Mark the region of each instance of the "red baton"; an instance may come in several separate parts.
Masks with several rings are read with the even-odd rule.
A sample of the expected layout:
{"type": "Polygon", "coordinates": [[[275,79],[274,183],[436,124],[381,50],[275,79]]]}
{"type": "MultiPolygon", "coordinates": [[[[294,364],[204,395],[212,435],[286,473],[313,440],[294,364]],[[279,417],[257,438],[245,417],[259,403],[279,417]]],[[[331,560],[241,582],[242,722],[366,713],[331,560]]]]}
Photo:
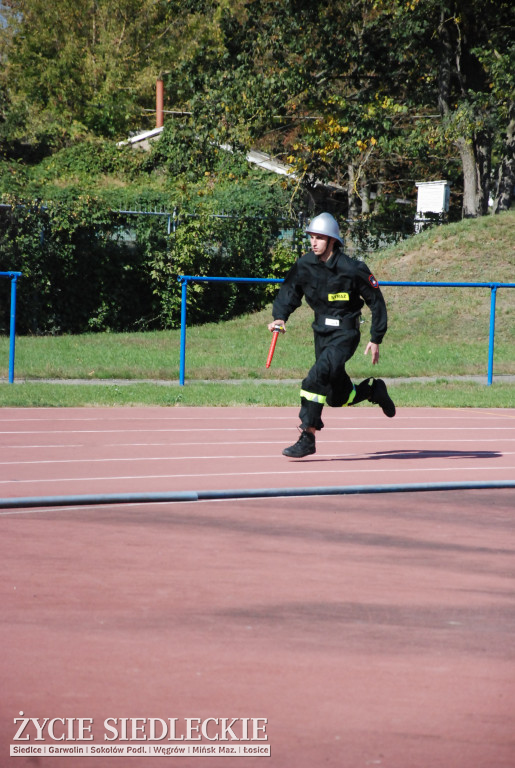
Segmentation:
{"type": "Polygon", "coordinates": [[[272,334],[272,338],[266,363],[266,368],[270,367],[274,353],[279,333],[284,333],[284,328],[281,326],[275,326],[272,334]]]}

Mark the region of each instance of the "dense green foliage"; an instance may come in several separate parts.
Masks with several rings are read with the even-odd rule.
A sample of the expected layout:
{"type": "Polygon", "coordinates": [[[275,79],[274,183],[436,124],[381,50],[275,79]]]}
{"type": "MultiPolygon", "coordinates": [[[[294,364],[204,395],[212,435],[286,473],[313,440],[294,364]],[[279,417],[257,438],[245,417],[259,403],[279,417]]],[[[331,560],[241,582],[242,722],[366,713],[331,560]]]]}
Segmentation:
{"type": "MultiPolygon", "coordinates": [[[[65,0],[1,0],[0,11],[0,183],[0,266],[24,272],[18,327],[22,332],[51,333],[174,327],[178,324],[179,274],[183,272],[252,276],[280,276],[293,251],[278,242],[279,231],[324,208],[337,213],[348,241],[359,254],[411,233],[417,180],[446,179],[452,184],[451,218],[486,214],[509,208],[515,182],[515,9],[509,0],[324,0],[314,3],[307,0],[65,0]],[[164,80],[167,112],[164,130],[149,152],[137,152],[116,142],[152,124],[157,77],[164,80]],[[249,168],[248,150],[260,149],[288,164],[292,174],[284,177],[249,168]],[[149,213],[175,213],[175,230],[168,233],[169,216],[149,213]],[[144,211],[147,215],[121,214],[126,211],[144,211]],[[397,197],[412,204],[398,207],[397,197]]],[[[238,300],[233,288],[213,289],[199,284],[191,294],[190,320],[221,319],[261,305],[267,291],[253,286],[238,300]]],[[[0,316],[0,330],[6,329],[6,310],[0,316]]]]}
{"type": "Polygon", "coordinates": [[[171,51],[179,42],[173,23],[174,18],[168,3],[151,0],[55,0],[51,4],[40,0],[4,0],[1,7],[3,21],[0,37],[0,50],[5,66],[0,85],[4,95],[5,107],[0,133],[12,151],[25,158],[27,152],[37,157],[90,134],[114,137],[125,131],[128,124],[140,118],[142,108],[152,106],[152,87],[165,51],[171,51]]]}
{"type": "MultiPolygon", "coordinates": [[[[123,222],[93,198],[81,196],[66,205],[52,204],[44,207],[20,204],[0,209],[0,249],[9,268],[22,272],[18,299],[17,326],[20,333],[52,333],[133,328],[146,319],[153,302],[151,285],[145,277],[145,253],[118,241],[123,229],[123,222]]],[[[4,312],[2,319],[4,332],[7,319],[4,312]]]]}
{"type": "MultiPolygon", "coordinates": [[[[19,333],[79,333],[104,330],[119,331],[177,327],[180,320],[181,288],[177,278],[182,274],[258,277],[269,277],[272,266],[273,246],[284,223],[277,219],[236,216],[221,217],[205,212],[174,219],[175,231],[167,232],[171,216],[150,212],[146,216],[115,213],[97,200],[84,196],[67,205],[36,206],[16,205],[0,209],[0,249],[9,269],[23,272],[18,291],[17,328],[19,333]]],[[[234,284],[207,285],[199,283],[189,290],[188,316],[191,323],[225,319],[262,306],[266,299],[266,286],[252,284],[238,291],[234,284]]],[[[9,323],[8,306],[5,302],[0,319],[0,331],[7,332],[9,323]]]]}
{"type": "MultiPolygon", "coordinates": [[[[201,184],[190,183],[181,194],[144,185],[145,174],[168,159],[166,139],[156,152],[142,157],[97,141],[92,152],[84,145],[63,150],[40,164],[29,185],[24,168],[14,171],[8,181],[11,192],[0,209],[0,252],[6,269],[21,271],[17,323],[19,333],[78,333],[103,330],[119,331],[177,327],[179,323],[181,289],[177,278],[182,274],[258,277],[273,277],[273,252],[282,230],[292,226],[288,214],[288,193],[274,176],[262,184],[260,173],[244,165],[235,176],[242,159],[230,155],[221,171],[220,162],[204,173],[201,184]],[[106,168],[116,172],[125,165],[134,182],[120,191],[88,189],[88,183],[106,168]],[[43,183],[53,183],[53,199],[45,202],[34,200],[43,183]],[[62,177],[76,177],[75,186],[60,187],[62,177]],[[21,194],[25,190],[33,193],[32,200],[21,194]]],[[[238,295],[233,285],[215,286],[198,284],[189,296],[188,309],[190,323],[227,318],[262,306],[267,294],[264,286],[251,285],[238,295]]],[[[8,307],[4,305],[0,323],[3,333],[8,329],[8,307]]]]}

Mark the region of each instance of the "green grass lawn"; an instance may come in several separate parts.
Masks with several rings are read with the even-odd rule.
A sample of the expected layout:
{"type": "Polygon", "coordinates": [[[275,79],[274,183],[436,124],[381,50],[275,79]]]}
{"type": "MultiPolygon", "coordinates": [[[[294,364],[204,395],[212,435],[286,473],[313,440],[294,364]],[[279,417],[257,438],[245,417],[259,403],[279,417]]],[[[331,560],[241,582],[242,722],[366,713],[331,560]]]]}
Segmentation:
{"type": "MultiPolygon", "coordinates": [[[[182,387],[143,383],[122,385],[115,383],[95,384],[59,384],[26,382],[12,385],[0,384],[0,405],[13,407],[152,406],[178,407],[183,406],[299,406],[299,385],[291,383],[241,382],[198,382],[192,381],[182,387]]],[[[514,407],[514,384],[506,382],[497,383],[490,387],[474,382],[439,379],[430,383],[395,383],[388,387],[397,407],[484,408],[497,408],[514,407]]]]}

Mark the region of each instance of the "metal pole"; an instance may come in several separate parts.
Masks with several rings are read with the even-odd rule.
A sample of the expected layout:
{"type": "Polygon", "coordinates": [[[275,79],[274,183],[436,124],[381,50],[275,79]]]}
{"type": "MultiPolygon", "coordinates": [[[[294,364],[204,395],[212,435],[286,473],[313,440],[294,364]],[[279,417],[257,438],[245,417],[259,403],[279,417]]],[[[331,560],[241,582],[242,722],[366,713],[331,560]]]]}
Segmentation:
{"type": "Polygon", "coordinates": [[[156,128],[163,127],[164,121],[164,84],[163,80],[159,78],[156,82],[156,128]]]}
{"type": "Polygon", "coordinates": [[[11,292],[10,315],[10,339],[9,362],[9,382],[11,385],[14,381],[15,346],[16,309],[16,300],[17,274],[13,273],[11,277],[11,292]]]}
{"type": "Polygon", "coordinates": [[[491,284],[491,297],[490,320],[489,340],[488,363],[487,385],[490,386],[493,380],[493,369],[494,349],[495,327],[496,296],[498,286],[497,284],[491,284]]]}
{"type": "Polygon", "coordinates": [[[182,290],[181,293],[181,320],[180,343],[180,359],[179,382],[179,386],[184,386],[185,380],[185,360],[186,338],[186,310],[187,288],[188,279],[182,276],[181,281],[182,290]]]}

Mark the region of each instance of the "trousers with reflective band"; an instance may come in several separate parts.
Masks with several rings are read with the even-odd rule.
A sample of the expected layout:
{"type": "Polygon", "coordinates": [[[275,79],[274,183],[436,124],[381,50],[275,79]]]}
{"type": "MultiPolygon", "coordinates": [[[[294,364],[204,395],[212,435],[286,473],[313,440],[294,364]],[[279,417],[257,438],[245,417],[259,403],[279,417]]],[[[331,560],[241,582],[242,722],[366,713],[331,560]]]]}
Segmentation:
{"type": "MultiPolygon", "coordinates": [[[[311,402],[315,402],[321,404],[326,404],[327,400],[327,397],[323,395],[308,392],[302,389],[300,391],[300,397],[305,399],[311,402]]],[[[341,406],[342,407],[350,406],[356,398],[356,388],[353,383],[352,389],[346,402],[342,403],[341,406]]]]}
{"type": "Polygon", "coordinates": [[[305,391],[305,390],[301,389],[300,393],[300,397],[312,402],[323,404],[325,404],[327,399],[325,395],[318,394],[305,391]]]}

